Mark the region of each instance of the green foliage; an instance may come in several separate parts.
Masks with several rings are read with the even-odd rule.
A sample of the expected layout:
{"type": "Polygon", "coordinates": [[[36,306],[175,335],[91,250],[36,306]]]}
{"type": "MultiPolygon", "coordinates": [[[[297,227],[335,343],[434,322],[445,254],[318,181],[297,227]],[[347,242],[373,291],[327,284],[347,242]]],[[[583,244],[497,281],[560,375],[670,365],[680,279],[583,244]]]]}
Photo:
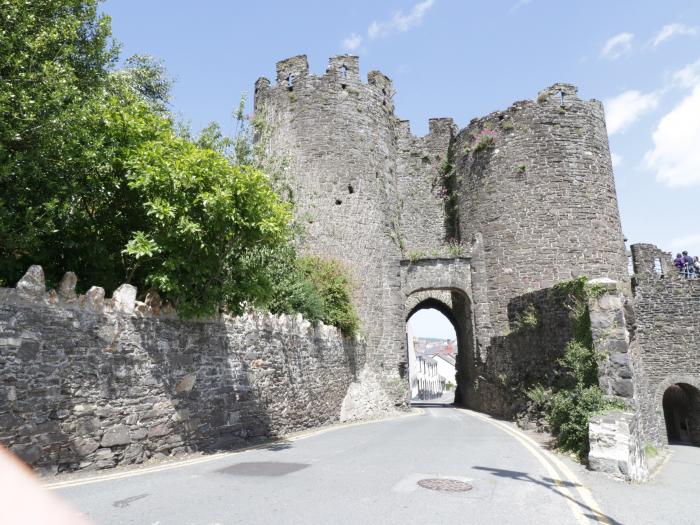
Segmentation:
{"type": "Polygon", "coordinates": [[[527,170],[527,166],[524,164],[520,164],[518,167],[518,173],[521,174],[525,174],[527,170]]]}
{"type": "Polygon", "coordinates": [[[625,408],[622,403],[606,398],[598,385],[598,356],[593,346],[588,302],[589,298],[599,295],[604,289],[590,285],[584,276],[555,285],[555,289],[559,292],[562,305],[571,311],[573,327],[573,336],[567,345],[563,357],[558,360],[562,372],[557,383],[552,390],[537,384],[525,393],[535,403],[536,407],[546,413],[559,447],[565,450],[575,453],[580,460],[585,460],[589,451],[588,426],[590,416],[607,410],[625,408]]]}
{"type": "Polygon", "coordinates": [[[525,392],[526,396],[535,404],[538,409],[546,411],[549,405],[551,399],[552,391],[550,388],[546,388],[540,384],[537,384],[525,392]]]}
{"type": "Polygon", "coordinates": [[[323,301],[323,310],[320,320],[327,324],[337,326],[345,335],[354,336],[359,328],[359,321],[351,300],[352,288],[351,283],[343,267],[337,261],[316,257],[304,257],[299,260],[299,265],[302,271],[313,284],[323,301]]]}
{"type": "Polygon", "coordinates": [[[347,336],[355,336],[359,328],[359,321],[352,300],[352,285],[344,268],[336,261],[315,256],[299,257],[291,242],[281,246],[253,250],[245,257],[246,279],[257,288],[253,305],[273,312],[289,314],[298,312],[311,321],[321,321],[326,324],[336,326],[347,336]]]}
{"type": "Polygon", "coordinates": [[[127,59],[124,68],[114,73],[114,76],[133,89],[140,97],[144,101],[150,104],[153,109],[164,113],[171,98],[170,93],[172,81],[167,75],[166,69],[161,61],[149,55],[133,55],[127,59]]]}
{"type": "Polygon", "coordinates": [[[647,442],[644,446],[644,452],[645,456],[649,459],[651,459],[655,457],[659,454],[658,449],[651,443],[647,442]]]}
{"type": "Polygon", "coordinates": [[[129,186],[137,191],[142,198],[146,216],[142,229],[136,232],[125,248],[131,273],[139,268],[147,274],[145,282],[173,299],[179,312],[185,316],[200,316],[214,313],[224,304],[230,312],[240,312],[240,299],[249,295],[241,287],[246,281],[234,274],[242,271],[241,258],[254,247],[273,246],[285,241],[289,234],[288,226],[291,216],[288,206],[279,201],[263,173],[251,167],[232,165],[220,154],[212,150],[200,148],[186,140],[166,133],[157,139],[145,142],[135,151],[129,162],[129,186]]]}
{"type": "Polygon", "coordinates": [[[274,311],[296,312],[340,327],[345,333],[355,334],[358,321],[350,300],[350,284],[339,265],[328,260],[298,258],[291,246],[291,204],[277,197],[284,192],[290,202],[294,194],[284,182],[285,163],[269,153],[264,114],[251,119],[244,114],[245,97],[235,111],[236,133],[233,138],[225,136],[217,124],[208,125],[195,139],[186,128],[176,125],[168,111],[171,84],[161,63],[151,57],[136,55],[127,60],[123,70],[110,71],[118,55],[111,38],[109,17],[98,14],[98,0],[0,0],[0,229],[0,284],[14,284],[30,264],[42,264],[50,285],[55,285],[67,269],[79,274],[81,288],[97,283],[109,293],[125,280],[143,290],[153,286],[186,317],[209,315],[222,309],[239,314],[246,305],[267,305],[274,311]]]}
{"type": "Polygon", "coordinates": [[[517,315],[513,325],[514,330],[520,330],[528,328],[533,329],[539,326],[540,321],[535,308],[533,304],[529,304],[524,310],[517,315]]]}
{"type": "Polygon", "coordinates": [[[500,125],[501,129],[505,131],[509,131],[514,129],[514,124],[509,120],[505,120],[500,123],[500,125]]]}
{"type": "Polygon", "coordinates": [[[490,134],[482,134],[479,139],[476,143],[473,148],[473,152],[475,153],[494,147],[495,141],[495,137],[490,134]]]}
{"type": "MultiPolygon", "coordinates": [[[[0,176],[0,272],[7,283],[15,283],[31,262],[60,261],[64,245],[73,248],[75,238],[59,239],[57,233],[79,222],[79,228],[94,230],[94,224],[84,224],[83,217],[103,213],[93,206],[99,195],[87,200],[82,192],[75,193],[74,179],[81,179],[81,186],[91,186],[108,167],[95,154],[103,149],[101,137],[93,135],[94,127],[104,125],[95,113],[96,107],[109,103],[100,99],[109,82],[107,70],[116,58],[116,50],[111,41],[109,17],[97,14],[97,0],[71,0],[41,1],[0,0],[0,176]]],[[[120,214],[119,201],[123,189],[107,183],[116,200],[114,214],[120,214]]],[[[110,141],[106,146],[108,157],[119,146],[110,141]]],[[[101,251],[86,244],[87,253],[101,251]]],[[[115,233],[108,227],[103,235],[110,237],[115,233]]],[[[57,277],[49,271],[47,276],[50,282],[57,277]]],[[[99,183],[95,193],[106,189],[99,183]]],[[[102,261],[101,265],[110,266],[111,261],[102,261]]]]}
{"type": "Polygon", "coordinates": [[[597,385],[586,386],[582,384],[576,384],[573,388],[557,391],[552,397],[548,417],[552,430],[557,439],[558,446],[564,450],[575,453],[580,460],[585,460],[589,451],[588,426],[590,416],[603,411],[610,406],[597,385]]]}

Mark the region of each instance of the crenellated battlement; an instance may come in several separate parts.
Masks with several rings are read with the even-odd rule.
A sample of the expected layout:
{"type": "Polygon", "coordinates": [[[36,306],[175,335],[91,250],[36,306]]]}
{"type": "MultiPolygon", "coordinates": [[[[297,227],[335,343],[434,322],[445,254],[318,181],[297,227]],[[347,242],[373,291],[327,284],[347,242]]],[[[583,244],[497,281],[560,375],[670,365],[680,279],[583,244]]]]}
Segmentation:
{"type": "MultiPolygon", "coordinates": [[[[306,55],[298,55],[280,61],[276,63],[276,87],[282,87],[292,90],[298,85],[304,85],[309,81],[317,83],[325,80],[336,84],[342,89],[351,84],[361,84],[375,88],[389,101],[395,95],[391,79],[379,71],[369,71],[366,83],[361,81],[359,67],[359,56],[344,54],[330,57],[325,73],[321,76],[310,74],[309,70],[308,59],[306,55]]],[[[270,81],[265,77],[260,77],[256,82],[256,92],[262,89],[273,87],[270,81]]]]}

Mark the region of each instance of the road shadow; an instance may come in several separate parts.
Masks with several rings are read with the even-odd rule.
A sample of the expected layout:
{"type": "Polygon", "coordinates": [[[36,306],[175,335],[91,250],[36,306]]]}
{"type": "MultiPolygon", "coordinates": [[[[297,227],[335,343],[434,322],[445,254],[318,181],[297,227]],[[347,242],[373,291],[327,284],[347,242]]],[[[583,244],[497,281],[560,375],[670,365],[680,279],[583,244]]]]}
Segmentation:
{"type": "Polygon", "coordinates": [[[447,403],[435,403],[420,401],[422,402],[412,402],[410,407],[423,408],[455,408],[455,404],[451,402],[447,403]]]}
{"type": "Polygon", "coordinates": [[[517,481],[521,481],[541,486],[566,499],[574,503],[584,511],[584,515],[595,522],[609,523],[611,525],[625,525],[611,517],[596,510],[559,490],[563,487],[573,488],[580,487],[582,485],[567,481],[546,477],[537,478],[526,472],[515,471],[490,467],[474,466],[472,468],[490,473],[497,477],[512,479],[517,481]]]}

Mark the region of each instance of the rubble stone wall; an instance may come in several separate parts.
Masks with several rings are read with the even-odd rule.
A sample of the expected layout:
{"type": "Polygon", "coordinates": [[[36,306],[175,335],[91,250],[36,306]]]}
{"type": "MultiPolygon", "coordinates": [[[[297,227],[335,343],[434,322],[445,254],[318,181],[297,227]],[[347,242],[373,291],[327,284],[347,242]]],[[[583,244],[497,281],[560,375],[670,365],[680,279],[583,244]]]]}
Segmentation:
{"type": "Polygon", "coordinates": [[[150,457],[200,450],[226,449],[256,443],[291,432],[338,422],[345,397],[364,363],[364,343],[342,337],[336,328],[310,324],[299,316],[277,316],[255,313],[233,318],[188,322],[167,314],[156,315],[141,303],[134,303],[134,287],[118,290],[113,298],[95,301],[95,292],[79,298],[69,291],[44,293],[39,275],[36,279],[23,279],[17,289],[0,289],[0,441],[38,469],[50,472],[106,468],[120,464],[139,463],[150,457]]]}
{"type": "MultiPolygon", "coordinates": [[[[700,279],[688,280],[678,274],[669,262],[671,256],[652,245],[632,245],[632,252],[635,258],[634,295],[634,320],[633,363],[635,387],[635,397],[641,416],[641,429],[645,440],[656,447],[664,446],[668,443],[663,410],[663,395],[667,388],[675,384],[687,385],[691,391],[697,391],[700,387],[700,279]],[[658,273],[659,265],[657,259],[661,261],[662,273],[658,273]]],[[[700,445],[700,403],[694,402],[688,418],[689,432],[694,444],[700,445]]]]}

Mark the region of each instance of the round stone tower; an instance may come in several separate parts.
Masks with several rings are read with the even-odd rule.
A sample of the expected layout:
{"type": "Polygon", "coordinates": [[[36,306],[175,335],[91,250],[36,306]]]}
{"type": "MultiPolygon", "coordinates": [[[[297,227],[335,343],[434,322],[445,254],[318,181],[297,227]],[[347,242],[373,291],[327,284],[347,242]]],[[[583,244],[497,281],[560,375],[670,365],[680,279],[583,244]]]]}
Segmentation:
{"type": "Polygon", "coordinates": [[[473,243],[473,267],[474,309],[477,322],[477,341],[484,353],[489,336],[503,334],[508,325],[507,308],[512,297],[582,275],[626,281],[626,260],[602,104],[596,100],[584,101],[578,98],[576,88],[567,84],[557,84],[539,93],[538,100],[517,102],[507,110],[474,120],[457,137],[453,148],[459,192],[460,226],[462,240],[473,243]]]}
{"type": "Polygon", "coordinates": [[[394,227],[393,217],[396,204],[396,145],[391,81],[378,71],[369,72],[367,84],[360,79],[358,57],[346,55],[331,58],[325,76],[310,75],[306,56],[301,55],[277,63],[277,82],[273,85],[264,77],[256,82],[255,109],[266,120],[270,152],[283,157],[287,164],[285,179],[289,185],[297,219],[304,225],[306,232],[304,249],[311,253],[343,261],[354,282],[356,304],[368,345],[367,362],[375,369],[385,371],[385,376],[398,375],[404,326],[402,315],[403,301],[400,294],[399,264],[401,253],[392,231],[394,227]]]}

